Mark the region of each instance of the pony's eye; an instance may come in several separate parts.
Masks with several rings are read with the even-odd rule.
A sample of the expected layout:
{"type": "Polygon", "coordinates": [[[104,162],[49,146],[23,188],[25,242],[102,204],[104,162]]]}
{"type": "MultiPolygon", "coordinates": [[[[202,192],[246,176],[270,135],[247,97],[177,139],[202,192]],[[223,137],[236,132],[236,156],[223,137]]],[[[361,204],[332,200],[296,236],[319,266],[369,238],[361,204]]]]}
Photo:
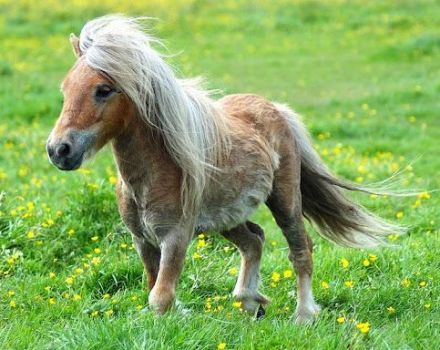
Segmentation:
{"type": "Polygon", "coordinates": [[[107,85],[100,85],[96,88],[95,93],[95,100],[98,102],[102,102],[110,96],[115,90],[111,87],[107,85]]]}

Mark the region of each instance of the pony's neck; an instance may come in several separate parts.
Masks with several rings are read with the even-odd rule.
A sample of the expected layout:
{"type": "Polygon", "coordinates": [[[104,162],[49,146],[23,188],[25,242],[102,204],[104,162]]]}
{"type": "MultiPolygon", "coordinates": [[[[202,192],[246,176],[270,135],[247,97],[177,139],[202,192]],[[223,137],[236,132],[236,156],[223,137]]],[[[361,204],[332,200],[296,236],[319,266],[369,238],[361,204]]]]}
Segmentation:
{"type": "Polygon", "coordinates": [[[120,175],[125,183],[136,192],[141,188],[149,187],[152,183],[154,174],[158,172],[160,165],[171,158],[165,151],[161,140],[151,127],[149,127],[138,115],[126,116],[129,121],[124,129],[112,142],[112,147],[115,159],[120,175]]]}

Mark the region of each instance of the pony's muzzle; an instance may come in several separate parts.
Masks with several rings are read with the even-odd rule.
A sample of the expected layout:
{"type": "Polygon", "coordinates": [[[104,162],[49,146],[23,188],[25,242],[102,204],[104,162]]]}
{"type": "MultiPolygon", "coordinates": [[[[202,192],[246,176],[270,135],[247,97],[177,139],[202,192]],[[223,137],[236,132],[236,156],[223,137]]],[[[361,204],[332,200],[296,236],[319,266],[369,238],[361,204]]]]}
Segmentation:
{"type": "Polygon", "coordinates": [[[56,138],[56,139],[50,136],[46,144],[47,153],[51,163],[61,170],[75,170],[80,167],[85,157],[85,154],[93,143],[94,138],[90,133],[76,130],[72,130],[62,137],[56,138]]]}
{"type": "Polygon", "coordinates": [[[57,143],[53,144],[48,141],[46,147],[47,153],[52,164],[56,166],[59,170],[74,170],[80,167],[82,160],[84,152],[74,152],[74,149],[70,143],[65,142],[57,143]]]}

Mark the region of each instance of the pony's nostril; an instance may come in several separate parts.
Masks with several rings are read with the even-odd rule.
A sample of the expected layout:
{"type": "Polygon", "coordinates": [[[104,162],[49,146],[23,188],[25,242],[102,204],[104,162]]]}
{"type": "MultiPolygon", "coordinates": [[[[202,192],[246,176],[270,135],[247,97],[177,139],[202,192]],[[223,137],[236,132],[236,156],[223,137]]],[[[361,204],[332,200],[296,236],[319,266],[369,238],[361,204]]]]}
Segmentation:
{"type": "Polygon", "coordinates": [[[57,148],[56,152],[58,156],[63,157],[64,157],[68,156],[70,152],[70,148],[69,144],[65,143],[63,143],[57,148]]]}

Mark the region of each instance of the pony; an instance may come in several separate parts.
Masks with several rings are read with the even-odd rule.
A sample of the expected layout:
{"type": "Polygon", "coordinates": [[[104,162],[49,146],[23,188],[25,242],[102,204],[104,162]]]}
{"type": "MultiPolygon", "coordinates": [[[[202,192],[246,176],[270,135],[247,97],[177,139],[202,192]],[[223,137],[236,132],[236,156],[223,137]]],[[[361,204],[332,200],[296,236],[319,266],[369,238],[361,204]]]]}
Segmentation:
{"type": "Polygon", "coordinates": [[[46,148],[51,163],[61,170],[76,170],[107,143],[111,145],[118,171],[117,194],[119,212],[132,237],[134,245],[144,265],[149,292],[148,305],[158,314],[163,314],[174,304],[176,287],[183,268],[185,254],[194,236],[202,232],[215,231],[238,247],[241,257],[241,265],[233,295],[241,304],[242,309],[252,314],[262,314],[269,299],[259,292],[260,275],[259,271],[265,234],[259,225],[248,219],[262,202],[267,205],[286,239],[289,249],[289,258],[295,271],[298,291],[295,319],[298,323],[312,322],[320,310],[312,291],[312,242],[305,229],[304,218],[313,222],[322,236],[340,245],[361,248],[378,246],[388,234],[402,233],[403,229],[376,216],[346,197],[344,190],[369,192],[365,187],[336,178],[314,150],[309,134],[299,116],[289,107],[252,94],[233,94],[214,100],[197,79],[180,79],[154,47],[159,41],[144,31],[141,18],[130,18],[119,15],[110,15],[91,20],[82,28],[79,39],[71,33],[70,41],[77,59],[61,84],[64,101],[61,113],[47,140],[46,148]]]}

